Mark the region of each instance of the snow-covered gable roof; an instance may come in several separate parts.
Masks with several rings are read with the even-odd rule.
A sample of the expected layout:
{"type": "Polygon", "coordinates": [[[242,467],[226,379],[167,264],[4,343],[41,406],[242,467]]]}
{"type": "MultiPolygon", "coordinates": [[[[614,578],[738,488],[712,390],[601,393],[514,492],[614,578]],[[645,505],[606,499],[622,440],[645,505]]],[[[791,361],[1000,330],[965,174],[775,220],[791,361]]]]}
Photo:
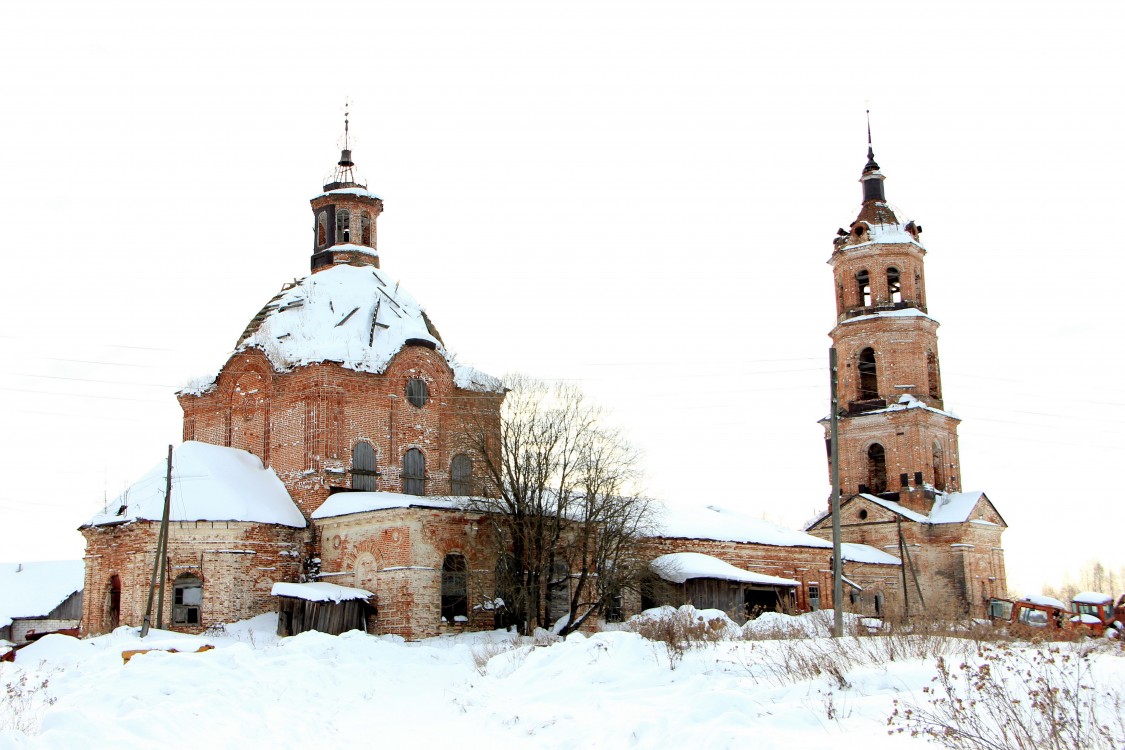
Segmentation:
{"type": "MultiPolygon", "coordinates": [[[[285,372],[300,366],[326,361],[340,363],[343,367],[361,372],[381,373],[400,350],[410,342],[434,348],[451,367],[457,387],[478,391],[502,392],[504,386],[498,379],[457,362],[444,346],[437,331],[417,301],[396,283],[388,280],[378,268],[340,264],[308,276],[282,290],[250,324],[236,348],[236,353],[255,347],[263,351],[276,371],[285,372]]],[[[182,393],[203,393],[208,383],[195,383],[182,393]]],[[[364,252],[370,249],[354,246],[364,252]]]]}
{"type": "Polygon", "coordinates": [[[356,600],[366,600],[374,595],[370,592],[362,589],[347,587],[325,582],[291,583],[278,582],[273,584],[271,595],[295,598],[317,602],[338,602],[356,600]]]}
{"type": "MultiPolygon", "coordinates": [[[[1000,518],[994,507],[982,491],[972,491],[959,493],[936,493],[935,501],[928,515],[916,512],[895,501],[882,498],[876,495],[862,493],[847,499],[842,505],[846,505],[859,499],[869,502],[913,522],[928,524],[972,523],[987,525],[997,525],[990,521],[972,518],[972,514],[983,502],[1000,518]]],[[[805,527],[812,528],[830,517],[830,513],[826,511],[813,518],[805,527]]]]}
{"type": "MultiPolygon", "coordinates": [[[[712,505],[696,509],[667,508],[658,525],[655,536],[671,538],[702,539],[792,547],[796,546],[831,549],[831,542],[809,534],[712,505]]],[[[882,551],[866,545],[846,544],[842,546],[844,559],[856,562],[899,565],[899,559],[882,551]]]]}
{"type": "Polygon", "coordinates": [[[447,510],[455,510],[464,507],[465,497],[445,497],[425,496],[379,491],[381,492],[339,492],[330,496],[310,515],[314,519],[320,519],[395,508],[420,507],[447,510]]]}
{"type": "Polygon", "coordinates": [[[73,594],[84,589],[84,564],[82,560],[19,563],[0,563],[0,627],[7,627],[15,618],[30,617],[39,617],[47,614],[73,594]]]}
{"type": "Polygon", "coordinates": [[[665,554],[651,561],[650,569],[664,580],[681,584],[690,579],[704,578],[726,580],[744,583],[780,586],[798,586],[799,582],[795,580],[751,572],[737,567],[715,557],[701,553],[687,552],[665,554]]]}
{"type": "MultiPolygon", "coordinates": [[[[173,451],[172,490],[170,521],[235,521],[265,523],[300,528],[307,526],[305,520],[272,468],[266,468],[258,458],[247,451],[188,440],[173,451]]],[[[162,518],[166,480],[166,461],[162,460],[112,502],[107,511],[94,516],[86,525],[92,526],[111,525],[140,520],[158,521],[162,518]]]]}

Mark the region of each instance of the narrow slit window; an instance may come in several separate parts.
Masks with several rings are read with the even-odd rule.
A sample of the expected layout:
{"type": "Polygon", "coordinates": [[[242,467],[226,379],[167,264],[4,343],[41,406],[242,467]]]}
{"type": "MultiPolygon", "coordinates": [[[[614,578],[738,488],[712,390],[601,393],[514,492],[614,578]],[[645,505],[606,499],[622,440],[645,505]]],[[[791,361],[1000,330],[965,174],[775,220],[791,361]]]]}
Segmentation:
{"type": "Polygon", "coordinates": [[[327,243],[327,218],[325,212],[320,212],[317,217],[317,248],[323,248],[327,243]]]}
{"type": "Polygon", "coordinates": [[[874,350],[869,347],[862,350],[859,357],[858,367],[860,376],[859,391],[859,401],[870,400],[878,398],[877,368],[874,350]]]}
{"type": "Polygon", "coordinates": [[[883,446],[878,443],[874,443],[868,448],[867,455],[868,479],[867,483],[868,491],[874,494],[884,493],[887,489],[886,452],[883,446]]]}
{"type": "Polygon", "coordinates": [[[371,223],[370,214],[364,211],[361,215],[361,238],[360,243],[366,246],[371,246],[371,223]]]}

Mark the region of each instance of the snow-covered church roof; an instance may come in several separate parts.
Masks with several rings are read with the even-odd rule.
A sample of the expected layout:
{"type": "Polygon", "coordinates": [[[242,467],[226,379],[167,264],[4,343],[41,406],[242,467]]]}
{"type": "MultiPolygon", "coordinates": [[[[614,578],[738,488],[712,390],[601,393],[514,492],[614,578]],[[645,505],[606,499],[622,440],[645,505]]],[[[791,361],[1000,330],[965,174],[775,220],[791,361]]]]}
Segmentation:
{"type": "MultiPolygon", "coordinates": [[[[847,499],[844,505],[860,498],[874,504],[913,522],[925,524],[942,524],[969,523],[986,526],[999,525],[981,517],[973,518],[973,513],[982,502],[995,511],[987,497],[982,491],[953,492],[936,492],[934,503],[927,515],[910,509],[893,500],[889,500],[869,493],[862,493],[847,499]]],[[[809,521],[805,528],[811,528],[830,516],[829,511],[824,511],[809,521]]]]}
{"type": "Polygon", "coordinates": [[[663,579],[675,583],[683,583],[691,579],[704,578],[735,581],[742,583],[777,586],[795,587],[800,585],[797,580],[757,573],[739,568],[713,556],[692,552],[679,552],[660,556],[650,562],[650,569],[663,579]]]}
{"type": "MultiPolygon", "coordinates": [[[[661,518],[655,536],[670,538],[702,539],[792,547],[810,547],[831,550],[831,542],[801,531],[791,529],[760,519],[754,518],[720,507],[712,505],[704,508],[687,509],[677,508],[668,508],[661,518]]],[[[899,565],[899,559],[876,548],[861,544],[845,543],[842,547],[843,559],[854,562],[899,565]]]]}
{"type": "MultiPolygon", "coordinates": [[[[244,450],[188,441],[173,450],[170,521],[234,521],[263,523],[302,528],[306,526],[305,520],[272,468],[266,468],[256,456],[244,450]]],[[[114,500],[105,511],[96,515],[87,522],[86,526],[105,526],[141,520],[158,521],[162,518],[166,483],[166,461],[162,460],[114,500]]]]}
{"type": "MultiPolygon", "coordinates": [[[[457,362],[445,347],[437,330],[417,301],[397,283],[390,281],[381,270],[372,267],[341,264],[317,272],[285,286],[253,319],[237,342],[236,353],[253,348],[262,350],[276,371],[285,372],[304,365],[321,362],[337,362],[346,368],[361,372],[382,373],[395,355],[408,343],[431,347],[442,355],[453,371],[456,386],[470,390],[501,392],[504,388],[499,379],[457,362]]],[[[204,393],[212,382],[196,383],[181,392],[190,394],[204,393]]]]}

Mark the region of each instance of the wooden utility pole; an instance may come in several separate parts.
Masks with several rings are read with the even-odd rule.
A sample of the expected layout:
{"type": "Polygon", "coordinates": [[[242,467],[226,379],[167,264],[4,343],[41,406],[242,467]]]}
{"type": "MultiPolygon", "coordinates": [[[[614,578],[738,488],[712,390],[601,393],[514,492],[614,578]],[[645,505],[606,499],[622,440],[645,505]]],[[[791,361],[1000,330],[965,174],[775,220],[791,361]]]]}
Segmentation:
{"type": "Polygon", "coordinates": [[[834,637],[844,636],[843,617],[843,568],[841,544],[839,454],[838,445],[838,384],[837,353],[834,347],[829,349],[830,371],[830,399],[831,413],[830,417],[831,469],[832,492],[831,499],[833,562],[833,569],[834,637]]]}
{"type": "Polygon", "coordinates": [[[154,561],[145,614],[140,634],[142,638],[146,637],[150,628],[153,602],[159,580],[159,597],[157,621],[157,628],[163,628],[162,616],[163,612],[164,584],[166,550],[170,507],[173,446],[168,446],[166,477],[166,487],[161,525],[158,535],[156,554],[154,561]]]}

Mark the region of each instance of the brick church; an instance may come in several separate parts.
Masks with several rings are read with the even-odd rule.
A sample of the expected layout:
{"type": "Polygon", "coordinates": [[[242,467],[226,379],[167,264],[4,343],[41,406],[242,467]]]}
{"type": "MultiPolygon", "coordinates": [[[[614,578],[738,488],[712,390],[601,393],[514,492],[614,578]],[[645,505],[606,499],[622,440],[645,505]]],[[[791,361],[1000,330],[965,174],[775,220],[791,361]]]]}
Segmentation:
{"type": "MultiPolygon", "coordinates": [[[[500,623],[486,605],[496,594],[479,515],[463,511],[465,497],[487,493],[478,447],[498,443],[505,388],[500,381],[455,360],[420,303],[381,270],[376,228],[384,204],[355,173],[346,128],[341,158],[323,190],[313,198],[311,274],[284,286],[249,322],[218,375],[180,390],[184,442],[174,450],[161,608],[171,628],[190,632],[279,610],[278,599],[305,587],[299,596],[356,597],[363,601],[358,627],[415,638],[500,623]]],[[[882,615],[936,606],[979,614],[988,595],[1004,595],[1003,520],[983,493],[960,493],[955,416],[944,409],[938,373],[935,320],[927,315],[919,225],[902,221],[884,199],[882,177],[872,155],[863,173],[864,201],[859,217],[833,243],[838,319],[831,335],[840,354],[847,405],[840,429],[845,571],[850,609],[882,615]]],[[[799,532],[714,507],[670,514],[647,544],[655,574],[673,586],[679,600],[746,613],[763,603],[801,612],[831,605],[830,526],[824,517],[799,532]]],[[[87,542],[82,632],[97,633],[142,622],[153,575],[168,472],[163,461],[80,529],[87,542]]],[[[634,596],[623,601],[624,615],[659,602],[634,596]]]]}

